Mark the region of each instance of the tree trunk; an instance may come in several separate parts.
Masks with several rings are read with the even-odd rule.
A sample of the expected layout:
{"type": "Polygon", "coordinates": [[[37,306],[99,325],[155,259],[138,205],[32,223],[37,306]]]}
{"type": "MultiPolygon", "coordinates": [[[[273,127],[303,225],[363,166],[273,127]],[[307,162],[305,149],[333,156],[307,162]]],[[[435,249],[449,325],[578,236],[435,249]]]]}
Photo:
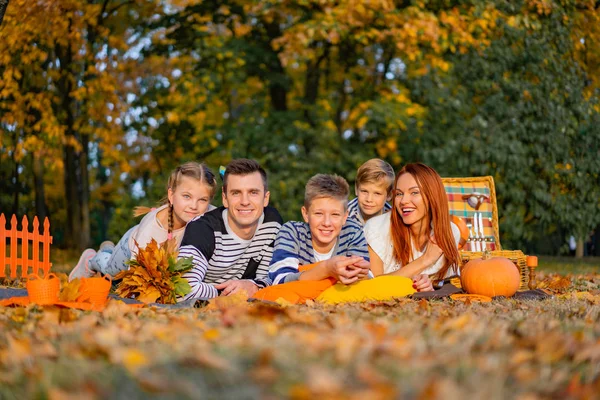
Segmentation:
{"type": "Polygon", "coordinates": [[[79,237],[79,245],[81,249],[88,248],[91,244],[91,240],[90,236],[91,232],[90,223],[90,211],[89,202],[90,204],[89,185],[88,160],[88,144],[89,138],[87,134],[83,134],[81,138],[82,150],[79,159],[80,181],[80,188],[79,192],[80,196],[81,212],[81,231],[79,237]]]}
{"type": "Polygon", "coordinates": [[[267,34],[268,40],[262,43],[264,49],[271,59],[273,63],[269,63],[270,73],[266,80],[268,83],[270,97],[272,107],[277,111],[288,111],[287,100],[288,85],[286,83],[288,79],[285,70],[278,57],[278,53],[273,50],[271,45],[271,41],[281,36],[281,32],[279,24],[275,23],[265,23],[265,27],[267,34]]]}
{"type": "Polygon", "coordinates": [[[593,236],[592,235],[593,249],[593,254],[589,254],[597,257],[600,256],[600,226],[599,224],[594,231],[595,232],[593,236]]]}
{"type": "MultiPolygon", "coordinates": [[[[64,150],[64,176],[67,225],[67,230],[65,236],[66,242],[68,247],[82,249],[79,243],[78,236],[81,231],[81,210],[79,202],[78,189],[77,165],[75,149],[72,145],[66,143],[64,150]]],[[[73,137],[72,133],[66,137],[73,137]]]]}
{"type": "Polygon", "coordinates": [[[34,182],[35,198],[35,203],[36,215],[41,223],[48,215],[48,209],[46,203],[45,195],[44,178],[44,166],[43,161],[39,152],[33,154],[32,161],[32,166],[34,182]]]}
{"type": "Polygon", "coordinates": [[[0,25],[1,25],[5,12],[8,6],[9,0],[0,0],[0,25]]]}
{"type": "Polygon", "coordinates": [[[585,242],[583,238],[578,238],[576,243],[576,247],[575,258],[579,259],[583,258],[584,254],[584,248],[585,242]]]}
{"type": "MultiPolygon", "coordinates": [[[[74,125],[75,120],[73,99],[71,94],[74,87],[73,56],[73,52],[70,46],[63,46],[56,44],[56,52],[60,62],[60,77],[57,82],[57,90],[61,98],[61,109],[63,117],[60,122],[65,126],[64,166],[65,202],[67,221],[67,227],[65,236],[67,247],[76,248],[83,251],[82,242],[79,236],[83,234],[79,191],[80,183],[76,150],[73,143],[77,141],[74,125]]],[[[69,32],[72,30],[69,25],[69,32]]]]}
{"type": "Polygon", "coordinates": [[[19,206],[19,164],[16,159],[15,155],[15,151],[13,151],[13,159],[14,165],[12,181],[13,181],[14,185],[13,184],[14,189],[13,198],[12,213],[18,216],[19,206]]]}
{"type": "MultiPolygon", "coordinates": [[[[11,180],[13,191],[14,189],[13,195],[12,214],[18,214],[19,186],[19,173],[18,175],[19,164],[16,158],[16,151],[12,151],[11,156],[11,160],[14,167],[12,171],[12,175],[10,179],[11,180]]],[[[18,138],[18,130],[16,129],[14,130],[13,139],[14,147],[17,148],[18,138]]]]}

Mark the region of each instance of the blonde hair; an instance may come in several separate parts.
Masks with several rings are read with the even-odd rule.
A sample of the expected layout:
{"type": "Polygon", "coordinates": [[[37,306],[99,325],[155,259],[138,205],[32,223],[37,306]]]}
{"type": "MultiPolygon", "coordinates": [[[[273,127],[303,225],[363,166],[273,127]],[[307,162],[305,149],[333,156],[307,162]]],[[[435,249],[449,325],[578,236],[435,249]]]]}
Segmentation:
{"type": "MultiPolygon", "coordinates": [[[[182,164],[172,171],[167,182],[167,193],[169,189],[175,191],[182,177],[189,177],[197,180],[199,183],[207,185],[210,189],[210,198],[212,199],[216,191],[216,179],[214,174],[204,163],[200,163],[191,161],[182,164]]],[[[133,213],[134,217],[146,214],[153,209],[149,207],[145,207],[139,206],[134,208],[133,213]]],[[[174,222],[173,215],[173,205],[169,204],[168,223],[168,233],[171,234],[174,222]]],[[[159,206],[170,203],[167,195],[160,201],[159,206]]]]}
{"type": "Polygon", "coordinates": [[[349,186],[347,182],[344,178],[337,175],[321,174],[317,174],[309,179],[306,185],[305,189],[304,206],[308,209],[313,200],[320,198],[329,197],[343,202],[345,211],[347,209],[349,190],[349,186]]]}
{"type": "Polygon", "coordinates": [[[383,160],[378,158],[374,158],[369,160],[360,166],[357,172],[355,187],[358,191],[360,185],[368,183],[380,184],[383,181],[386,185],[386,191],[388,195],[392,192],[395,179],[395,174],[391,165],[383,160]]]}

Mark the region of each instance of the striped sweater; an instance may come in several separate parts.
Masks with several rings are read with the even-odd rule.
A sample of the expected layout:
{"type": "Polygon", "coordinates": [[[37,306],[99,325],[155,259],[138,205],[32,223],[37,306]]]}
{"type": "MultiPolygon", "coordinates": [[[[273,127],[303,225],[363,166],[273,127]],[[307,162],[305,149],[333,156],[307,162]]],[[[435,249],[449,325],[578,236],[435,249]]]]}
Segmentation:
{"type": "Polygon", "coordinates": [[[281,226],[282,220],[277,210],[271,207],[266,207],[259,221],[258,227],[253,238],[249,240],[244,240],[235,235],[229,227],[227,220],[227,209],[220,207],[188,223],[185,232],[179,251],[179,258],[188,257],[193,257],[194,268],[183,275],[192,287],[192,291],[181,300],[192,298],[212,298],[218,296],[218,290],[212,285],[235,279],[250,279],[260,288],[270,285],[271,281],[268,276],[268,269],[272,257],[274,240],[281,226]]]}
{"type": "MultiPolygon", "coordinates": [[[[269,270],[269,277],[273,284],[278,284],[297,279],[300,265],[314,264],[316,262],[309,225],[303,222],[290,221],[284,224],[277,235],[275,242],[275,248],[269,270]]],[[[361,225],[355,221],[348,219],[342,228],[333,252],[331,256],[346,255],[358,255],[369,261],[369,256],[367,244],[361,225]]]]}

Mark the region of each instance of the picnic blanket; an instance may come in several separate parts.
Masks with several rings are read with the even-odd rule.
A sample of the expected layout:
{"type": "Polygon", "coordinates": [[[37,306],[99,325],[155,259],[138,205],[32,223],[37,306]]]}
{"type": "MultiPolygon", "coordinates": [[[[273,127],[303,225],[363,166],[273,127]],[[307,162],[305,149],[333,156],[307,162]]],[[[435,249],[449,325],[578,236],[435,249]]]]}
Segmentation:
{"type": "MultiPolygon", "coordinates": [[[[466,293],[461,289],[449,283],[443,285],[440,289],[428,292],[420,292],[416,293],[411,296],[414,299],[440,299],[448,297],[454,294],[462,294],[466,293]]],[[[518,300],[539,300],[552,297],[552,295],[540,289],[536,289],[532,290],[518,291],[510,298],[518,300]]],[[[501,299],[506,298],[503,296],[497,296],[492,299],[501,299]]]]}

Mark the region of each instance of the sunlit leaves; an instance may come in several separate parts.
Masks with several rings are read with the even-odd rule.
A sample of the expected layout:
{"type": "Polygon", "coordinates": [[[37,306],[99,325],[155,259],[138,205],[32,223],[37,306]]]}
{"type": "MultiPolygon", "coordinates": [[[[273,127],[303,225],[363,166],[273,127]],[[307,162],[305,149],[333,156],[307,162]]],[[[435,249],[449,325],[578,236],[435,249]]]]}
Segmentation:
{"type": "Polygon", "coordinates": [[[138,251],[135,258],[129,261],[129,269],[121,272],[114,278],[121,281],[115,293],[126,298],[133,297],[145,303],[175,304],[177,297],[185,295],[191,291],[191,285],[180,275],[194,267],[190,258],[184,258],[177,260],[176,239],[167,240],[159,245],[153,238],[143,249],[138,246],[138,251]]]}

